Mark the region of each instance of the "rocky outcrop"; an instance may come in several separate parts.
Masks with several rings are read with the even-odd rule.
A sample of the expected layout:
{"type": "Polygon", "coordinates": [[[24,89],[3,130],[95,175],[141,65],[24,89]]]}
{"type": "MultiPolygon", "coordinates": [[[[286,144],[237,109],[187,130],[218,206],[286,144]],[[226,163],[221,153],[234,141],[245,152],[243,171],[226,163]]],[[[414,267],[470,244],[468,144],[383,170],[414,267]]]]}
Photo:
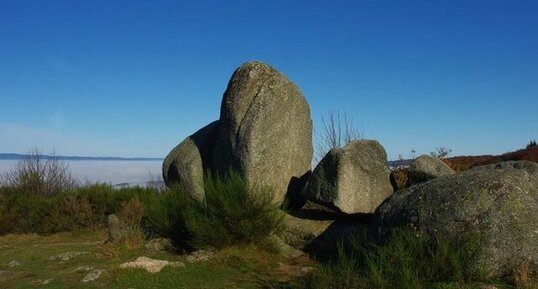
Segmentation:
{"type": "Polygon", "coordinates": [[[410,165],[409,170],[409,178],[408,185],[416,184],[427,181],[434,178],[442,176],[451,175],[455,173],[453,169],[440,159],[429,155],[421,155],[410,165]]]}
{"type": "Polygon", "coordinates": [[[213,155],[214,167],[219,174],[226,174],[230,169],[236,171],[243,175],[249,184],[273,188],[275,202],[281,203],[289,189],[291,178],[300,178],[310,170],[312,155],[312,125],[309,106],[298,87],[275,69],[261,62],[250,62],[242,65],[235,71],[224,94],[221,106],[220,121],[220,126],[213,155]]]}
{"type": "Polygon", "coordinates": [[[387,158],[385,150],[376,140],[358,140],[352,142],[340,149],[332,149],[319,163],[301,194],[309,200],[347,214],[366,213],[373,213],[376,209],[393,191],[389,177],[390,172],[387,163],[387,158]]]}
{"type": "Polygon", "coordinates": [[[393,195],[378,208],[374,218],[375,234],[381,241],[390,230],[396,227],[411,225],[423,235],[444,238],[458,238],[478,240],[480,245],[476,254],[469,262],[469,266],[485,269],[492,276],[501,276],[510,273],[511,269],[524,261],[537,262],[538,255],[538,164],[526,161],[516,161],[478,167],[458,174],[441,177],[405,189],[393,195]]]}
{"type": "Polygon", "coordinates": [[[193,198],[200,201],[204,200],[204,173],[212,168],[212,157],[216,136],[219,126],[219,121],[215,121],[206,126],[184,140],[173,149],[164,160],[163,165],[163,177],[167,186],[171,186],[175,184],[181,185],[185,192],[193,198]]]}

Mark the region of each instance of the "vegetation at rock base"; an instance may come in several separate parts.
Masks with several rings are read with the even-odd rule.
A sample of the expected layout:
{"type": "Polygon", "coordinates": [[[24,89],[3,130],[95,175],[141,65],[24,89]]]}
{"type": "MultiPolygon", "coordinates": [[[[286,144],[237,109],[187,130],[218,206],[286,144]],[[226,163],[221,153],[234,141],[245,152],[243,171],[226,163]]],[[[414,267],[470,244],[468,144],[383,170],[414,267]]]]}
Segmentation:
{"type": "Polygon", "coordinates": [[[463,242],[456,240],[427,239],[418,236],[414,229],[396,229],[384,244],[377,245],[365,236],[356,236],[344,245],[340,244],[337,256],[331,261],[309,275],[298,288],[367,288],[371,289],[396,288],[414,289],[439,288],[472,288],[484,280],[484,272],[470,271],[465,262],[471,257],[477,245],[472,242],[463,242]]]}
{"type": "Polygon", "coordinates": [[[279,213],[279,207],[273,204],[272,194],[270,188],[249,187],[240,175],[232,171],[222,178],[209,175],[205,180],[205,202],[201,203],[194,201],[189,203],[185,210],[185,220],[187,228],[192,234],[195,246],[209,246],[217,248],[221,248],[239,244],[262,244],[267,241],[267,237],[281,229],[283,222],[283,215],[279,213]]]}

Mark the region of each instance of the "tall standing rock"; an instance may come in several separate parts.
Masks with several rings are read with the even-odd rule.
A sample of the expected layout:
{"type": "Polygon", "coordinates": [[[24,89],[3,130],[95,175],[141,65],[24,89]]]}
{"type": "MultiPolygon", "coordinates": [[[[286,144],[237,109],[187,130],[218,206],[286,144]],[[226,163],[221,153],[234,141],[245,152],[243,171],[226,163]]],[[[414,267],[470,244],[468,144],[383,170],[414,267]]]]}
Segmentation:
{"type": "Polygon", "coordinates": [[[212,165],[212,155],[215,143],[215,140],[219,125],[219,121],[214,121],[185,139],[172,150],[165,159],[163,163],[163,177],[167,187],[176,184],[180,184],[188,195],[200,201],[204,199],[204,172],[211,169],[212,165]]]}
{"type": "Polygon", "coordinates": [[[393,191],[389,177],[390,172],[388,167],[386,152],[379,142],[372,140],[357,140],[350,143],[343,148],[333,149],[321,160],[301,194],[308,199],[314,202],[347,214],[364,213],[373,213],[376,209],[393,191]]]}
{"type": "Polygon", "coordinates": [[[310,170],[312,155],[312,124],[309,107],[303,95],[297,86],[273,68],[261,62],[249,62],[242,65],[234,72],[226,90],[221,105],[220,126],[217,137],[213,158],[214,167],[217,173],[224,174],[231,169],[240,172],[251,185],[270,187],[275,191],[274,200],[279,203],[283,201],[288,189],[293,178],[300,178],[310,170]]]}

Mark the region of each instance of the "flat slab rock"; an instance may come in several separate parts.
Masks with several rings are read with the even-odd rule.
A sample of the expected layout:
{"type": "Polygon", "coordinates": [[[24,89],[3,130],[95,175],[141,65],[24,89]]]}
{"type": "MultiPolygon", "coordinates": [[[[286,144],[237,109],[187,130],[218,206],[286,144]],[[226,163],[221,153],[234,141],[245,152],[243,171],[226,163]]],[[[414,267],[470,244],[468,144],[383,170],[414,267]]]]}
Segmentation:
{"type": "Polygon", "coordinates": [[[57,255],[49,257],[48,259],[52,261],[55,261],[66,262],[70,260],[75,257],[84,255],[88,255],[91,253],[87,252],[64,252],[66,253],[61,253],[57,255]]]}
{"type": "Polygon", "coordinates": [[[89,271],[81,281],[83,283],[91,282],[94,281],[98,280],[101,276],[102,274],[106,272],[106,270],[102,269],[93,269],[89,271]]]}
{"type": "Polygon", "coordinates": [[[202,262],[210,260],[213,256],[214,253],[212,251],[204,250],[199,250],[189,254],[186,258],[187,262],[191,263],[202,262]]]}
{"type": "Polygon", "coordinates": [[[165,260],[152,259],[148,257],[142,256],[136,259],[135,261],[129,262],[124,263],[120,265],[120,268],[141,268],[151,273],[156,273],[161,271],[164,267],[169,265],[179,267],[185,267],[185,264],[181,262],[173,262],[165,260]]]}

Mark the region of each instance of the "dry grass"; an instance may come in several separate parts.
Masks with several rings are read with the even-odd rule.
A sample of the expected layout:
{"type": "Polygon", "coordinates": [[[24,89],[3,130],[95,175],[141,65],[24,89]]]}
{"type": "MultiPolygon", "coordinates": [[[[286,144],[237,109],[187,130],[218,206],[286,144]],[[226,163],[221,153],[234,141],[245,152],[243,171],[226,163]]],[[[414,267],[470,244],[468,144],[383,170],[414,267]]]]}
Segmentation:
{"type": "Polygon", "coordinates": [[[512,274],[512,278],[513,282],[518,288],[529,289],[538,289],[538,264],[532,264],[529,261],[523,262],[513,270],[512,274]]]}

